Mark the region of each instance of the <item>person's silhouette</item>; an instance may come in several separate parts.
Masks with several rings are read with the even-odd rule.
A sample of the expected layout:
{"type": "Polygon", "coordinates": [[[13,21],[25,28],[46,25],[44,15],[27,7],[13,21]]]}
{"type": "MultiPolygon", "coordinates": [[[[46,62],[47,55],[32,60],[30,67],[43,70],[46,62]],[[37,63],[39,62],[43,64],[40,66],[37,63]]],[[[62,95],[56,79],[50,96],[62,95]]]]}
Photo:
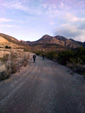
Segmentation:
{"type": "Polygon", "coordinates": [[[36,56],[36,55],[33,55],[33,61],[35,64],[36,56]]]}
{"type": "Polygon", "coordinates": [[[42,57],[44,61],[45,54],[42,54],[42,57]]]}

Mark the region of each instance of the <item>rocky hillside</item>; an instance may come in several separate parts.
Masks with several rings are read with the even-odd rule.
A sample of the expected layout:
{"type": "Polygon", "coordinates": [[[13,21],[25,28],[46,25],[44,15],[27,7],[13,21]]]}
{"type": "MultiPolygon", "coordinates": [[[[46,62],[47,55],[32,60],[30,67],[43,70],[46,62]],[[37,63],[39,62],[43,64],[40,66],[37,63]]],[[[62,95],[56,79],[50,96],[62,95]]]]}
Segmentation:
{"type": "Polygon", "coordinates": [[[85,43],[79,42],[72,39],[68,39],[62,36],[53,36],[45,35],[41,38],[38,40],[33,42],[20,40],[20,41],[15,38],[11,36],[10,36],[0,33],[0,47],[4,47],[8,46],[12,48],[23,48],[23,46],[25,50],[29,50],[28,49],[32,51],[39,51],[37,50],[42,51],[52,51],[61,50],[69,48],[76,48],[82,46],[84,46],[85,48],[85,43]]]}
{"type": "Polygon", "coordinates": [[[26,46],[26,44],[23,44],[15,38],[11,36],[4,34],[0,33],[0,47],[2,48],[7,46],[13,48],[23,48],[21,47],[26,46]]]}
{"type": "Polygon", "coordinates": [[[85,48],[85,43],[79,42],[72,39],[68,39],[62,36],[54,36],[44,35],[43,37],[38,40],[33,42],[28,42],[30,41],[24,42],[26,43],[30,46],[32,51],[58,51],[67,49],[72,48],[77,48],[81,46],[84,46],[85,48]]]}
{"type": "Polygon", "coordinates": [[[44,35],[43,37],[38,40],[34,42],[26,42],[30,45],[35,45],[39,44],[37,45],[42,44],[48,44],[53,45],[53,44],[57,45],[68,48],[76,48],[83,45],[83,44],[84,43],[80,42],[70,39],[68,39],[62,36],[56,36],[52,37],[54,36],[44,35]]]}

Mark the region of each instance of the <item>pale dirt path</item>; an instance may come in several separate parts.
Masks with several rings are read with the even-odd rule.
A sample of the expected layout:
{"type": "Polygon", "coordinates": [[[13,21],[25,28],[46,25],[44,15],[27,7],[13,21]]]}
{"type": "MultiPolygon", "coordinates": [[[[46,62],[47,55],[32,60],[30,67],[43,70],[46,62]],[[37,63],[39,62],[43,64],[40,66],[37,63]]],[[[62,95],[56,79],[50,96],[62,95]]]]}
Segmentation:
{"type": "Polygon", "coordinates": [[[31,59],[29,65],[25,68],[23,69],[22,67],[21,71],[16,74],[12,75],[9,79],[1,82],[0,85],[0,113],[85,113],[85,83],[82,77],[77,77],[77,74],[72,74],[70,70],[69,69],[54,62],[46,59],[43,61],[41,57],[37,57],[36,63],[33,63],[31,59]]]}

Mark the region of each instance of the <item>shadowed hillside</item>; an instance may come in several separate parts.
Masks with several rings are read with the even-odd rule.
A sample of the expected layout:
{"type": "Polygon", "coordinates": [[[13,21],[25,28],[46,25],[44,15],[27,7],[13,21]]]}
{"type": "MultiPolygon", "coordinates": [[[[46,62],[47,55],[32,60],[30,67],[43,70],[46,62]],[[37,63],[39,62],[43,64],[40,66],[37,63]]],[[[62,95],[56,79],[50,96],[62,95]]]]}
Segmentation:
{"type": "Polygon", "coordinates": [[[70,39],[68,39],[62,36],[56,36],[52,37],[54,36],[44,35],[43,37],[38,40],[33,42],[28,42],[30,41],[24,42],[31,46],[31,49],[34,50],[39,50],[48,51],[52,51],[61,50],[69,48],[77,48],[84,45],[84,43],[80,42],[70,39]]]}

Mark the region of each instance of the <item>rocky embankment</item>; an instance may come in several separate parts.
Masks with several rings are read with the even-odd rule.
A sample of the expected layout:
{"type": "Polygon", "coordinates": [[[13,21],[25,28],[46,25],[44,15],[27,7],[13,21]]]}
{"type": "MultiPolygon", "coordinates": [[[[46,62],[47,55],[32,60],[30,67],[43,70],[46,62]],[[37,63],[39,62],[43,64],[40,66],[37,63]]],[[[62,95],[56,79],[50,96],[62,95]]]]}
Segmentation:
{"type": "Polygon", "coordinates": [[[16,72],[19,71],[22,66],[26,66],[29,58],[29,52],[25,52],[21,49],[12,49],[10,50],[1,50],[0,53],[1,53],[0,56],[0,80],[3,80],[10,76],[11,74],[16,72]]]}

